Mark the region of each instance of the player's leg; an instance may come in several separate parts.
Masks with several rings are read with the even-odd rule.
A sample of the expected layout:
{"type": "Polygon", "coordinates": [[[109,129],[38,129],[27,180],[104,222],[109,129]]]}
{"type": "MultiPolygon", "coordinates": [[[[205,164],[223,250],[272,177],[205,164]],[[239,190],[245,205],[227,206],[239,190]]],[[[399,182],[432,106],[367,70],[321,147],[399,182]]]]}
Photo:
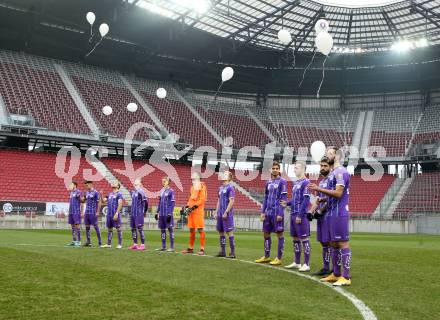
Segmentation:
{"type": "Polygon", "coordinates": [[[305,238],[300,238],[300,239],[304,253],[304,262],[299,269],[300,272],[303,272],[310,271],[310,257],[311,249],[310,242],[308,237],[303,237],[305,238]]]}
{"type": "Polygon", "coordinates": [[[229,232],[227,232],[226,235],[228,236],[230,248],[230,253],[228,257],[228,258],[232,258],[232,259],[236,258],[235,249],[235,237],[233,231],[229,232]]]}
{"type": "Polygon", "coordinates": [[[270,256],[271,248],[271,232],[269,231],[269,227],[265,227],[264,222],[263,223],[263,230],[267,230],[263,232],[264,244],[264,256],[254,261],[257,263],[269,263],[271,260],[270,256]]]}
{"type": "Polygon", "coordinates": [[[119,223],[116,227],[118,239],[118,242],[117,249],[121,249],[122,247],[122,231],[121,226],[119,223]]]}
{"type": "Polygon", "coordinates": [[[170,239],[170,248],[166,251],[173,252],[174,250],[174,229],[172,225],[171,224],[168,228],[169,235],[170,239]]]}
{"type": "Polygon", "coordinates": [[[299,269],[301,266],[301,241],[300,243],[298,228],[296,222],[296,215],[290,215],[290,234],[292,238],[294,254],[294,260],[290,265],[286,266],[286,268],[291,269],[299,269]]]}
{"type": "Polygon", "coordinates": [[[81,244],[81,232],[80,225],[81,224],[77,223],[75,224],[76,234],[77,241],[76,242],[76,246],[80,246],[81,244]]]}
{"type": "Polygon", "coordinates": [[[218,231],[219,235],[219,240],[220,250],[218,254],[217,253],[217,257],[226,257],[226,241],[224,225],[222,217],[220,216],[221,217],[217,217],[216,226],[216,230],[218,231]]]}
{"type": "Polygon", "coordinates": [[[90,224],[86,224],[85,226],[86,232],[86,243],[83,245],[86,247],[90,247],[91,245],[91,237],[90,224]]]}
{"type": "Polygon", "coordinates": [[[135,217],[132,215],[130,215],[130,225],[133,244],[127,248],[130,250],[137,250],[138,248],[138,239],[137,230],[135,222],[135,217]]]}
{"type": "Polygon", "coordinates": [[[138,231],[141,242],[141,244],[142,245],[138,246],[138,250],[145,250],[145,238],[144,225],[141,223],[140,222],[137,226],[137,231],[138,231]]]}
{"type": "Polygon", "coordinates": [[[322,262],[323,262],[321,270],[317,271],[318,272],[313,273],[313,275],[320,276],[325,276],[329,274],[330,274],[330,256],[331,258],[330,244],[327,242],[320,242],[322,249],[322,262]]]}
{"type": "Polygon", "coordinates": [[[70,223],[71,217],[70,219],[70,214],[69,217],[69,224],[71,225],[71,229],[72,241],[69,243],[65,245],[68,246],[74,246],[76,242],[76,232],[75,225],[72,223],[70,223]]]}
{"type": "Polygon", "coordinates": [[[99,226],[98,221],[95,221],[94,226],[95,231],[97,236],[99,248],[100,247],[102,246],[102,242],[100,229],[99,226]]]}
{"type": "Polygon", "coordinates": [[[284,250],[284,246],[285,242],[284,233],[283,231],[276,232],[276,233],[278,241],[278,245],[277,256],[274,260],[269,263],[272,265],[281,265],[282,263],[282,258],[284,250]]]}
{"type": "Polygon", "coordinates": [[[226,241],[225,232],[224,234],[222,227],[221,229],[217,228],[217,229],[219,232],[219,238],[220,250],[218,254],[217,253],[217,257],[226,257],[226,241]]]}
{"type": "Polygon", "coordinates": [[[349,216],[340,216],[334,218],[332,240],[339,252],[339,267],[342,268],[342,273],[340,273],[341,277],[333,284],[336,286],[343,286],[351,284],[350,274],[351,254],[351,250],[349,244],[349,216]]]}
{"type": "Polygon", "coordinates": [[[102,247],[106,248],[110,248],[112,244],[113,231],[113,227],[108,225],[107,226],[108,229],[107,244],[102,247]]]}
{"type": "Polygon", "coordinates": [[[193,224],[191,221],[191,214],[188,218],[188,225],[190,233],[188,248],[182,251],[182,253],[186,254],[188,253],[192,253],[194,252],[195,234],[195,227],[194,229],[193,224]]]}
{"type": "Polygon", "coordinates": [[[200,251],[196,254],[201,255],[205,255],[205,251],[206,233],[204,232],[204,228],[199,228],[196,230],[198,230],[200,241],[200,251]]]}

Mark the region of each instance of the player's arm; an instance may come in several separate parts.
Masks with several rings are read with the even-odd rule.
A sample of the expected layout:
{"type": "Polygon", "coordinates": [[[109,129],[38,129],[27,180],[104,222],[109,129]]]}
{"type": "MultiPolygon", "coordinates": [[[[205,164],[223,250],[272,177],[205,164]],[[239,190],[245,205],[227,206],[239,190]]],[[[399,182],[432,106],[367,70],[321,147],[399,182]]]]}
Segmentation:
{"type": "Polygon", "coordinates": [[[145,203],[144,210],[144,217],[146,217],[149,207],[149,203],[147,198],[145,194],[142,194],[142,199],[145,203]]]}
{"type": "Polygon", "coordinates": [[[167,219],[167,223],[170,223],[173,215],[174,213],[175,201],[174,192],[172,192],[170,196],[170,205],[168,206],[167,219]]]}
{"type": "Polygon", "coordinates": [[[308,188],[310,190],[322,193],[327,195],[328,196],[333,197],[338,199],[342,197],[345,187],[344,185],[337,184],[335,190],[331,190],[320,188],[318,185],[314,184],[310,184],[308,188]]]}
{"type": "Polygon", "coordinates": [[[117,220],[119,215],[121,212],[123,205],[123,200],[121,197],[118,201],[118,206],[116,212],[114,216],[114,220],[117,220]]]}
{"type": "Polygon", "coordinates": [[[216,208],[216,213],[218,214],[219,211],[220,201],[218,198],[216,208]]]}
{"type": "Polygon", "coordinates": [[[232,210],[235,200],[235,198],[233,197],[231,197],[230,196],[228,205],[225,211],[225,215],[228,215],[231,210],[232,210]]]}
{"type": "Polygon", "coordinates": [[[260,220],[263,221],[265,220],[265,214],[267,207],[268,192],[268,185],[266,182],[265,189],[265,194],[260,217],[260,220]]]}

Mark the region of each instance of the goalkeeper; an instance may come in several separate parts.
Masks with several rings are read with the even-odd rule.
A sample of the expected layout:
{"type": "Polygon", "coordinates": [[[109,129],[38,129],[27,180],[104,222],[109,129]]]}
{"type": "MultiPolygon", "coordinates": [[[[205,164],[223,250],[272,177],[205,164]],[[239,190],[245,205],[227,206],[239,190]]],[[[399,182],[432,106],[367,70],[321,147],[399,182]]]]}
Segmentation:
{"type": "Polygon", "coordinates": [[[198,232],[200,237],[200,251],[196,253],[199,255],[205,255],[205,243],[204,220],[204,208],[207,196],[207,189],[205,183],[200,180],[201,177],[199,172],[194,172],[191,176],[192,184],[190,192],[190,197],[188,201],[187,206],[181,210],[182,215],[188,215],[188,227],[190,230],[190,236],[189,245],[187,249],[182,251],[183,254],[194,253],[194,246],[196,234],[196,228],[198,232]]]}

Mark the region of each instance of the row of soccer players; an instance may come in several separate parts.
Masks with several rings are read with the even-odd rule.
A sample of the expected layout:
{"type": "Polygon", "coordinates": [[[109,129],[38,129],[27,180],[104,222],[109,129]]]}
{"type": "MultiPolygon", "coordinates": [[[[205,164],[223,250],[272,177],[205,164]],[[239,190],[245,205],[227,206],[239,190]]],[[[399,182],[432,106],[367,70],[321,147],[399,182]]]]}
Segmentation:
{"type": "MultiPolygon", "coordinates": [[[[76,182],[71,183],[70,201],[68,222],[72,227],[72,242],[66,246],[81,246],[81,234],[80,227],[82,218],[84,218],[87,240],[84,246],[91,247],[91,239],[90,235],[91,225],[95,228],[99,246],[105,248],[111,247],[113,234],[113,229],[117,229],[118,243],[117,248],[122,248],[121,212],[123,204],[123,197],[120,191],[120,185],[117,181],[111,185],[113,191],[105,197],[95,190],[91,181],[85,181],[87,191],[81,193],[76,182]],[[101,235],[98,223],[98,217],[102,204],[107,206],[106,225],[108,232],[107,244],[102,244],[101,235]]],[[[206,186],[200,179],[200,174],[196,172],[191,175],[192,184],[187,205],[181,210],[181,214],[188,217],[188,225],[190,232],[189,247],[181,252],[186,253],[194,253],[194,245],[197,230],[200,236],[200,249],[196,254],[205,255],[204,209],[207,197],[206,186]]],[[[217,228],[220,234],[222,251],[218,255],[225,257],[225,233],[229,236],[231,251],[228,257],[235,258],[235,240],[232,232],[234,227],[233,216],[233,205],[235,194],[235,190],[232,184],[232,175],[229,171],[222,173],[223,183],[219,190],[219,197],[216,210],[218,215],[217,228]]],[[[160,193],[159,203],[155,217],[158,222],[158,226],[161,231],[162,247],[156,250],[165,251],[174,251],[174,220],[173,216],[175,203],[175,192],[170,186],[170,180],[167,176],[162,179],[163,188],[160,193]],[[167,229],[170,237],[170,248],[166,249],[167,229]]],[[[134,188],[131,192],[132,204],[130,214],[130,224],[133,242],[129,249],[134,250],[145,250],[144,219],[148,210],[148,200],[140,180],[136,179],[134,184],[134,188]],[[137,242],[140,237],[140,244],[137,242]]]]}
{"type": "Polygon", "coordinates": [[[258,263],[268,263],[272,265],[281,265],[284,248],[284,209],[290,206],[290,234],[293,240],[294,260],[292,264],[284,266],[289,269],[297,269],[301,272],[310,271],[310,258],[311,248],[309,239],[310,233],[310,222],[314,217],[317,221],[317,238],[322,247],[323,268],[313,275],[322,276],[321,281],[332,283],[336,286],[346,286],[351,284],[350,274],[351,252],[349,245],[349,198],[350,176],[345,167],[341,165],[343,161],[343,152],[334,147],[329,147],[326,152],[326,156],[321,159],[320,168],[321,179],[319,185],[312,183],[306,177],[306,164],[300,161],[296,162],[294,168],[296,179],[292,190],[293,196],[291,201],[287,201],[287,181],[281,177],[279,164],[274,162],[271,169],[271,179],[266,183],[264,203],[262,208],[261,219],[263,223],[264,243],[264,256],[254,261],[258,263]],[[278,251],[275,259],[270,259],[271,243],[271,233],[276,233],[278,240],[278,251]],[[312,205],[310,201],[311,191],[317,194],[316,200],[312,205]],[[303,265],[301,263],[301,254],[302,248],[304,253],[303,265]],[[330,256],[332,261],[332,270],[330,266],[330,256]]]}

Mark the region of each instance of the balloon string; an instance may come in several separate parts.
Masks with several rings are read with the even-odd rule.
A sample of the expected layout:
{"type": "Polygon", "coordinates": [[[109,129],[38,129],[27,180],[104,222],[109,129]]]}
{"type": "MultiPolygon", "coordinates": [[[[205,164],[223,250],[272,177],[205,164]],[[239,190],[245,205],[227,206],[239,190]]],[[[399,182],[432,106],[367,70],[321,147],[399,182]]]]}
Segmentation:
{"type": "Polygon", "coordinates": [[[101,39],[97,42],[89,53],[87,53],[85,57],[88,57],[93,51],[94,53],[94,51],[98,45],[102,42],[103,38],[102,36],[101,39]]]}
{"type": "Polygon", "coordinates": [[[324,66],[326,61],[328,57],[329,56],[326,56],[323,62],[322,67],[322,78],[319,86],[317,92],[317,98],[319,98],[319,96],[320,90],[324,80],[325,74],[325,70],[324,66]]]}
{"type": "Polygon", "coordinates": [[[300,83],[299,84],[300,89],[305,78],[305,75],[307,71],[313,62],[316,54],[316,51],[314,51],[314,53],[310,62],[304,70],[302,77],[302,79],[300,83]]]}
{"type": "Polygon", "coordinates": [[[90,32],[89,44],[90,43],[91,43],[92,40],[94,35],[93,32],[93,25],[91,25],[90,32]]]}
{"type": "Polygon", "coordinates": [[[224,83],[224,81],[222,81],[215,94],[214,97],[213,101],[215,102],[217,98],[217,96],[224,83]]]}

